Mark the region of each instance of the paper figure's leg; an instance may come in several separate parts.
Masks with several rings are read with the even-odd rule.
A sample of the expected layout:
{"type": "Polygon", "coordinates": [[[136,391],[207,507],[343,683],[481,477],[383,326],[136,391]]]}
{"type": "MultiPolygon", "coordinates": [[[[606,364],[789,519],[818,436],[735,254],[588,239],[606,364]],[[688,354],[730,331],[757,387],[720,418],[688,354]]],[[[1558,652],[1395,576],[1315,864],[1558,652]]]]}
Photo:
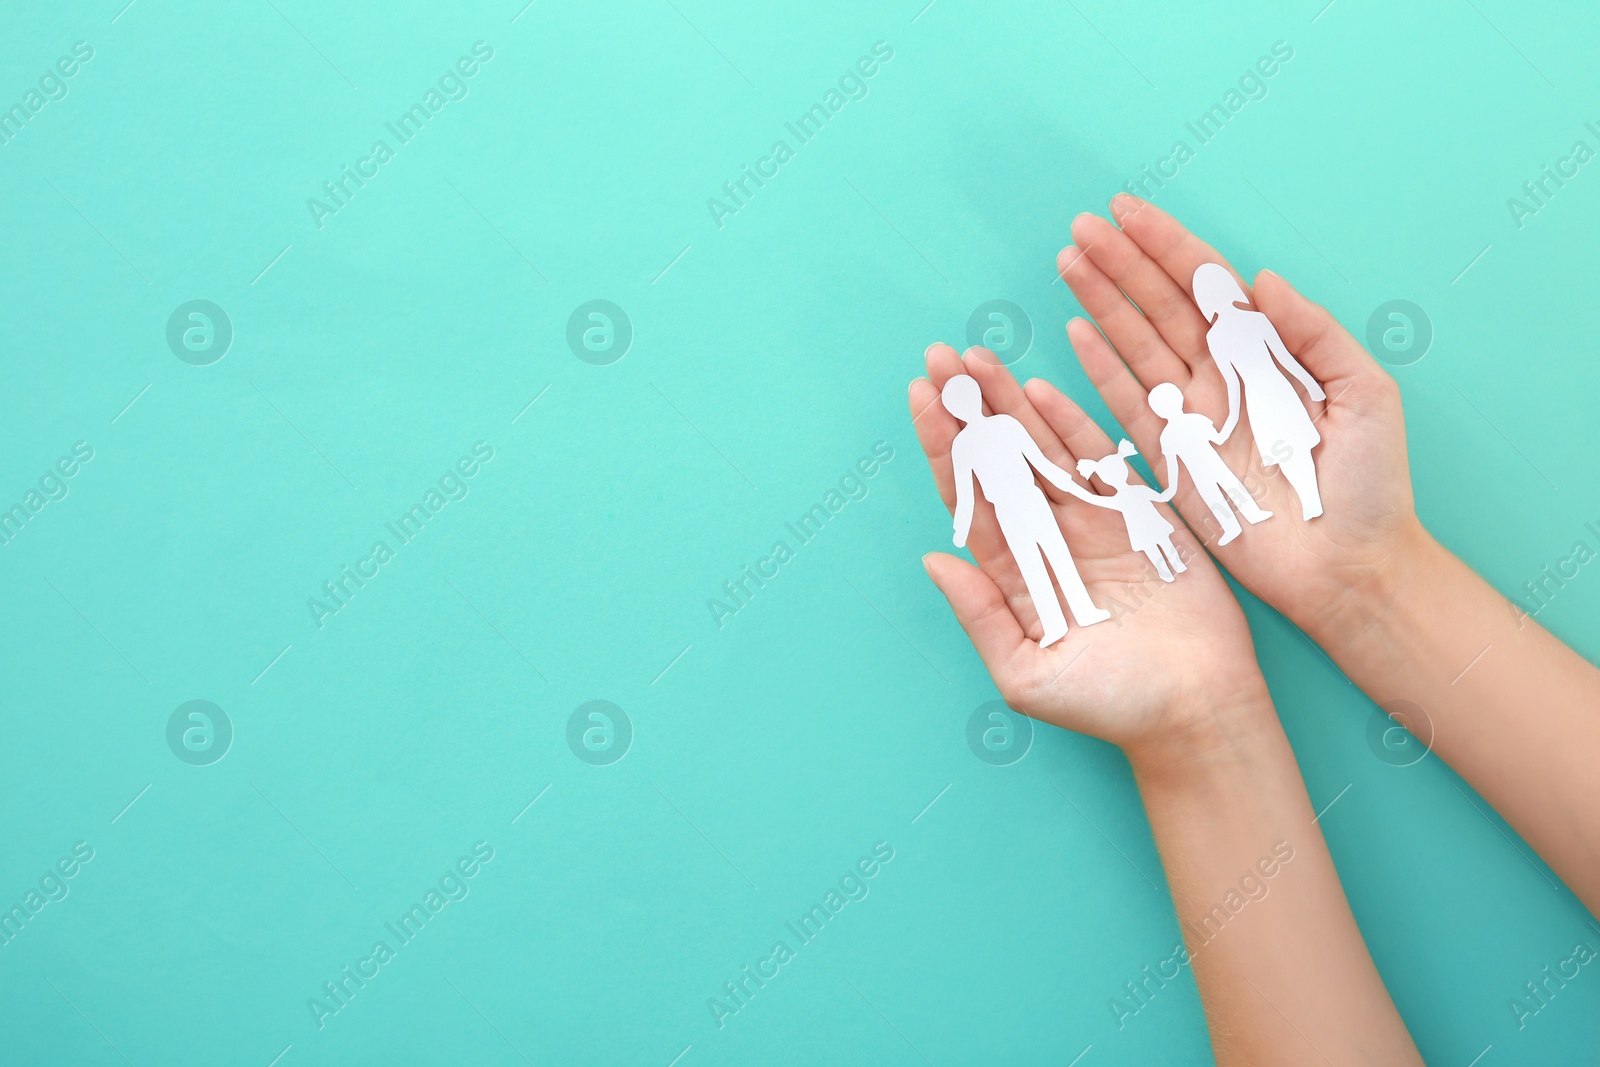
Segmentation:
{"type": "Polygon", "coordinates": [[[1242,532],[1242,528],[1235,515],[1226,495],[1220,486],[1215,484],[1199,483],[1196,488],[1222,530],[1222,535],[1217,542],[1218,546],[1228,544],[1242,532]]]}
{"type": "Polygon", "coordinates": [[[1303,520],[1309,520],[1320,516],[1323,512],[1313,458],[1308,451],[1297,450],[1293,455],[1280,463],[1280,468],[1301,501],[1303,520]]]}
{"type": "Polygon", "coordinates": [[[1171,568],[1175,573],[1183,573],[1188,569],[1169,537],[1163,541],[1158,546],[1170,562],[1171,568]]]}
{"type": "Polygon", "coordinates": [[[1243,483],[1228,470],[1226,480],[1223,485],[1228,497],[1246,521],[1255,524],[1272,517],[1272,513],[1260,507],[1243,483]]]}
{"type": "Polygon", "coordinates": [[[1043,634],[1039,643],[1042,648],[1061,639],[1068,632],[1068,624],[1045,565],[1040,546],[1036,542],[1011,539],[1008,531],[1007,541],[1043,627],[1043,634]]]}
{"type": "Polygon", "coordinates": [[[1170,582],[1174,581],[1174,575],[1168,567],[1159,547],[1153,546],[1145,550],[1145,554],[1155,569],[1162,582],[1170,582]]]}
{"type": "Polygon", "coordinates": [[[1074,618],[1082,627],[1111,619],[1111,613],[1096,606],[1090,596],[1060,531],[1056,528],[1041,539],[1041,545],[1065,597],[1074,618]]]}

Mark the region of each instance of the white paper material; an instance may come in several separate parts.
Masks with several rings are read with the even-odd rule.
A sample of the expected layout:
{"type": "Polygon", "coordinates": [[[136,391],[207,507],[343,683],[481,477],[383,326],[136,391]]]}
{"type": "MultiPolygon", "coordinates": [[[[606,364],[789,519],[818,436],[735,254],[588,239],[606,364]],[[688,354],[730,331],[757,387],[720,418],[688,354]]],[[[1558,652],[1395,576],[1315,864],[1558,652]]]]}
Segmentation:
{"type": "Polygon", "coordinates": [[[1125,523],[1132,548],[1145,554],[1163,582],[1170,582],[1187,569],[1171,540],[1175,528],[1155,505],[1170,500],[1176,491],[1175,478],[1163,493],[1143,484],[1130,484],[1131,470],[1126,459],[1136,454],[1135,445],[1123,438],[1117,452],[1099,460],[1083,459],[1078,462],[1078,471],[1086,480],[1094,475],[1114,493],[1109,497],[1092,495],[1086,498],[1091,503],[1120,512],[1125,523]]]}
{"type": "Polygon", "coordinates": [[[1232,473],[1216,449],[1226,438],[1205,415],[1184,411],[1182,391],[1173,383],[1159,383],[1150,392],[1148,400],[1151,409],[1167,423],[1160,435],[1160,446],[1167,463],[1167,482],[1169,493],[1177,486],[1181,464],[1195,483],[1197,491],[1222,529],[1218,545],[1227,545],[1243,530],[1234,514],[1234,507],[1251,525],[1271,518],[1272,513],[1259,507],[1239,478],[1232,473]]]}
{"type": "Polygon", "coordinates": [[[1312,399],[1325,400],[1324,390],[1286,348],[1267,316],[1246,306],[1248,299],[1230,272],[1218,263],[1204,263],[1197,268],[1193,277],[1194,300],[1208,323],[1207,345],[1227,388],[1228,413],[1219,437],[1227,440],[1240,420],[1241,401],[1263,466],[1278,466],[1301,501],[1304,521],[1323,514],[1312,451],[1322,439],[1305,406],[1285,372],[1300,382],[1312,399]]]}
{"type": "Polygon", "coordinates": [[[951,450],[957,500],[954,517],[954,544],[964,548],[970,528],[975,501],[973,479],[993,506],[1002,534],[1024,580],[1044,630],[1039,643],[1043,648],[1061,639],[1069,629],[1050,578],[1052,570],[1075,620],[1082,626],[1108,620],[1111,613],[1095,606],[1070,554],[1048,499],[1035,480],[1035,470],[1058,489],[1091,502],[1101,499],[1076,483],[1070,473],[1049,461],[1019,421],[1006,414],[984,415],[980,385],[969,375],[957,375],[946,383],[940,395],[945,408],[965,425],[954,440],[951,450]]]}

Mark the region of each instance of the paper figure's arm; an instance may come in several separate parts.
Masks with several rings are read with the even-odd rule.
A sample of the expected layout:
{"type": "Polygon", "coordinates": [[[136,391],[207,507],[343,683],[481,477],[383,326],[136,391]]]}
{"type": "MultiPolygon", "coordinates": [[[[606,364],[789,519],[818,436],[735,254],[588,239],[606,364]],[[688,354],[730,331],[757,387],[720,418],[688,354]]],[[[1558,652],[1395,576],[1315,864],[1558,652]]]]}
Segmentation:
{"type": "Polygon", "coordinates": [[[1177,457],[1170,453],[1165,453],[1167,473],[1166,481],[1167,487],[1164,492],[1157,494],[1155,499],[1160,502],[1170,501],[1174,496],[1178,487],[1180,465],[1177,457]]]}
{"type": "Polygon", "coordinates": [[[1266,341],[1270,351],[1279,364],[1303,385],[1313,400],[1325,400],[1325,394],[1320,385],[1287,349],[1269,320],[1266,324],[1266,341]]]}
{"type": "Polygon", "coordinates": [[[1116,509],[1116,505],[1080,485],[1069,472],[1050,461],[1024,429],[1021,435],[1024,454],[1031,465],[1042,474],[1049,483],[1064,492],[1095,505],[1116,509]]]}
{"type": "Polygon", "coordinates": [[[965,547],[970,530],[975,505],[973,484],[974,478],[972,466],[966,455],[966,449],[957,446],[952,448],[951,457],[955,479],[956,503],[954,514],[954,545],[959,548],[965,547]]]}
{"type": "Polygon", "coordinates": [[[1240,385],[1237,370],[1231,362],[1224,358],[1213,359],[1222,375],[1226,389],[1227,401],[1227,416],[1221,429],[1213,439],[1214,443],[1220,444],[1226,441],[1231,435],[1238,422],[1240,413],[1240,385]]]}

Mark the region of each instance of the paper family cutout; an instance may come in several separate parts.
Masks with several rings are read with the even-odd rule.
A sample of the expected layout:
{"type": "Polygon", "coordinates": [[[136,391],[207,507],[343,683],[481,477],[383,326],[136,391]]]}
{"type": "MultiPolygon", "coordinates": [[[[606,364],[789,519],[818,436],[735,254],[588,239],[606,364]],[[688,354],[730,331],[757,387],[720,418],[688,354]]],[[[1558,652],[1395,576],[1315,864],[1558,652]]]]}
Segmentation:
{"type": "Polygon", "coordinates": [[[1245,414],[1263,466],[1278,466],[1301,502],[1303,521],[1323,514],[1312,451],[1322,438],[1289,377],[1299,382],[1314,400],[1325,400],[1324,390],[1290,352],[1266,316],[1248,307],[1248,298],[1230,272],[1220,264],[1204,263],[1193,274],[1194,300],[1209,325],[1206,344],[1227,388],[1228,413],[1220,430],[1205,415],[1184,411],[1184,395],[1174,383],[1159,383],[1150,390],[1147,403],[1166,424],[1158,439],[1166,465],[1166,490],[1132,484],[1127,459],[1137,453],[1131,442],[1123,439],[1115,453],[1097,460],[1083,458],[1076,466],[1084,480],[1097,476],[1112,495],[1101,496],[1079,485],[1070,473],[1049,460],[1019,421],[1006,414],[984,415],[980,384],[968,375],[953,376],[940,392],[944,407],[963,424],[950,448],[956,488],[954,544],[964,548],[975,509],[974,480],[995,510],[997,521],[1043,626],[1042,648],[1063,638],[1069,627],[1051,580],[1052,571],[1076,622],[1086,626],[1112,617],[1093,603],[1034,471],[1058,489],[1085,502],[1121,513],[1132,548],[1145,554],[1164,583],[1187,569],[1172,542],[1175,529],[1156,505],[1173,499],[1183,469],[1223,531],[1217,544],[1226,545],[1242,533],[1239,516],[1252,525],[1270,519],[1216,449],[1229,438],[1245,414]]]}

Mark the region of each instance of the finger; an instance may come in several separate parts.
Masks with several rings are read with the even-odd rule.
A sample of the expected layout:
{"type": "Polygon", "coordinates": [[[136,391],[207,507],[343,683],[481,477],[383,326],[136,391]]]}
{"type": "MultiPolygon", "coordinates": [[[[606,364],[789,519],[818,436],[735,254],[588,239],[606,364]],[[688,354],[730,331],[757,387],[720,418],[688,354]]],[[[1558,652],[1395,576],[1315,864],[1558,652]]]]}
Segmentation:
{"type": "Polygon", "coordinates": [[[1233,273],[1247,297],[1251,296],[1251,288],[1219,252],[1191,233],[1169,214],[1155,205],[1126,193],[1120,193],[1111,202],[1113,216],[1126,234],[1169,275],[1182,290],[1192,298],[1194,271],[1204,263],[1218,263],[1233,273]]]}
{"type": "Polygon", "coordinates": [[[1023,627],[1014,614],[1000,588],[981,570],[953,556],[941,553],[931,553],[924,557],[924,564],[930,577],[945,597],[985,666],[1003,693],[1009,691],[1017,660],[1029,646],[1023,627]]]}
{"type": "MultiPolygon", "coordinates": [[[[1049,460],[1070,472],[1077,459],[1036,410],[1013,375],[990,350],[975,346],[965,353],[964,364],[969,374],[977,381],[992,411],[1009,415],[1017,419],[1049,460]]],[[[1055,503],[1064,503],[1069,495],[1047,482],[1045,492],[1055,503]]]]}
{"type": "MultiPolygon", "coordinates": [[[[1306,298],[1282,277],[1265,269],[1256,278],[1255,303],[1271,322],[1288,348],[1325,388],[1353,379],[1387,372],[1337,321],[1327,310],[1306,298]]],[[[1341,390],[1328,388],[1330,397],[1341,390]]]]}
{"type": "Polygon", "coordinates": [[[927,378],[918,378],[911,383],[909,390],[909,401],[914,429],[920,445],[926,455],[940,496],[947,508],[953,511],[955,504],[955,489],[950,453],[951,445],[959,429],[959,423],[941,404],[938,391],[927,378]]]}
{"type": "Polygon", "coordinates": [[[1179,284],[1135,242],[1128,235],[1105,219],[1086,213],[1073,220],[1072,231],[1074,240],[1106,275],[1140,310],[1171,351],[1192,368],[1209,359],[1205,341],[1206,324],[1190,295],[1190,288],[1179,284]]]}
{"type": "MultiPolygon", "coordinates": [[[[1114,452],[1115,446],[1107,434],[1074,402],[1052,384],[1042,379],[1035,378],[1027,382],[1023,389],[1035,409],[1071,453],[1082,458],[1098,460],[1114,452]]],[[[1085,479],[1093,490],[1098,490],[1096,480],[1085,479]]]]}
{"type": "Polygon", "coordinates": [[[936,343],[928,348],[925,353],[925,360],[929,378],[936,390],[941,390],[951,377],[966,373],[960,356],[952,346],[942,343],[936,343]]]}
{"type": "MultiPolygon", "coordinates": [[[[1042,379],[1032,379],[1024,387],[1036,408],[1068,446],[1080,455],[1097,458],[1113,455],[1117,450],[1111,439],[1081,407],[1052,384],[1042,379]]],[[[1154,444],[1142,446],[1135,442],[1158,480],[1165,473],[1159,448],[1159,436],[1154,444]]],[[[1146,485],[1136,469],[1129,464],[1127,485],[1146,485]]],[[[1183,536],[1188,529],[1173,516],[1177,531],[1175,536],[1183,536]]],[[[1091,485],[1097,485],[1099,478],[1090,478],[1091,485]]],[[[1158,504],[1165,512],[1171,504],[1158,504]]]]}
{"type": "MultiPolygon", "coordinates": [[[[1161,434],[1167,424],[1149,407],[1149,395],[1122,363],[1090,323],[1082,319],[1075,319],[1068,323],[1069,339],[1086,373],[1141,454],[1145,456],[1158,484],[1164,490],[1170,486],[1173,469],[1161,449],[1161,434]]],[[[1198,494],[1194,479],[1180,477],[1181,485],[1171,503],[1184,522],[1179,524],[1180,535],[1186,527],[1193,529],[1197,544],[1204,543],[1203,526],[1196,526],[1188,517],[1209,514],[1198,494]]]]}
{"type": "Polygon", "coordinates": [[[1164,424],[1149,407],[1147,390],[1089,321],[1076,317],[1068,323],[1067,332],[1073,348],[1090,381],[1105,401],[1110,412],[1146,456],[1159,456],[1159,437],[1164,424]]]}
{"type": "Polygon", "coordinates": [[[1150,384],[1170,380],[1181,387],[1186,386],[1190,372],[1188,365],[1174,354],[1153,326],[1093,260],[1074,245],[1062,250],[1057,259],[1058,271],[1082,306],[1140,378],[1150,384]]]}

